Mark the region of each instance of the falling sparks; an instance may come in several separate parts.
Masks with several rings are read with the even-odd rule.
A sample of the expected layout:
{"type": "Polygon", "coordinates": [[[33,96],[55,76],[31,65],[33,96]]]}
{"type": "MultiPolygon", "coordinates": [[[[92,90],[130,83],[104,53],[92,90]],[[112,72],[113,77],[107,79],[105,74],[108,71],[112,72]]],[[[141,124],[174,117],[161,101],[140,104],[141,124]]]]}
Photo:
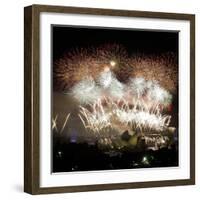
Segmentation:
{"type": "Polygon", "coordinates": [[[141,111],[136,111],[133,109],[124,110],[120,109],[117,109],[115,112],[119,121],[133,127],[133,129],[139,129],[141,132],[147,130],[151,130],[162,131],[168,127],[170,122],[171,116],[165,116],[161,115],[159,111],[156,113],[147,112],[141,111]]]}
{"type": "Polygon", "coordinates": [[[98,102],[92,105],[91,106],[92,111],[88,111],[90,110],[81,106],[80,107],[80,112],[79,116],[85,127],[86,128],[88,128],[94,131],[95,132],[99,132],[99,131],[108,127],[111,127],[110,118],[111,113],[106,113],[100,101],[98,101],[98,102]]]}
{"type": "Polygon", "coordinates": [[[170,123],[171,116],[167,115],[162,115],[158,108],[154,110],[149,110],[141,104],[137,103],[131,108],[125,100],[123,100],[123,104],[119,106],[119,103],[116,103],[109,99],[106,99],[107,106],[102,106],[102,101],[98,101],[98,102],[90,106],[90,108],[88,109],[81,106],[80,109],[80,114],[79,116],[85,127],[90,129],[98,132],[108,127],[112,128],[116,128],[120,129],[120,125],[126,130],[138,130],[141,132],[147,132],[152,130],[157,131],[163,131],[167,129],[170,123]]]}

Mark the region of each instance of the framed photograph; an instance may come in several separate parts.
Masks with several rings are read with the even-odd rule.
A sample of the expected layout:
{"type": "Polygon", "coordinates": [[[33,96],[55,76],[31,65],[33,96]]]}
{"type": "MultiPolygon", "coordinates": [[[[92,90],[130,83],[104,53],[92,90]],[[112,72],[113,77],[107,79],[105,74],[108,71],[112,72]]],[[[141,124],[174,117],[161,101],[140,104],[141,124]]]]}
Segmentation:
{"type": "Polygon", "coordinates": [[[24,140],[25,144],[24,159],[24,191],[33,194],[71,192],[134,188],[185,185],[195,184],[195,16],[191,14],[184,14],[118,10],[70,7],[39,5],[33,5],[25,8],[24,58],[25,62],[25,82],[24,86],[25,96],[24,140]]]}

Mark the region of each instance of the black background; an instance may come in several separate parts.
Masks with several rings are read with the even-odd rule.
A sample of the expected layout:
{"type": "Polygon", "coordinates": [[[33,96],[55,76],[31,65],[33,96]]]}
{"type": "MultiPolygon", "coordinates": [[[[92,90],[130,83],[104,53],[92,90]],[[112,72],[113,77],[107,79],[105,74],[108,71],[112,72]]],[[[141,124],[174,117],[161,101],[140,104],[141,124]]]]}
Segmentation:
{"type": "Polygon", "coordinates": [[[73,48],[80,47],[88,47],[92,46],[93,47],[98,46],[104,44],[110,44],[114,43],[123,45],[129,53],[135,53],[155,54],[159,53],[172,52],[177,54],[178,50],[178,32],[171,32],[142,30],[128,29],[116,29],[100,28],[78,27],[54,26],[52,26],[53,31],[53,57],[54,61],[62,56],[66,52],[73,48]]]}

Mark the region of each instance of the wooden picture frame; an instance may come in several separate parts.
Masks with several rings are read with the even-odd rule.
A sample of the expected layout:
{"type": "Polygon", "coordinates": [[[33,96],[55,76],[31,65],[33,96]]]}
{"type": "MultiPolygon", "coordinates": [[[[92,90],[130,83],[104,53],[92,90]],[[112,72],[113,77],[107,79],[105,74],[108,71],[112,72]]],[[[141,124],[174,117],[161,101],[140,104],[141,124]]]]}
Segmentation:
{"type": "Polygon", "coordinates": [[[24,12],[24,191],[31,194],[42,194],[53,193],[74,192],[91,191],[104,190],[137,188],[139,188],[185,185],[190,185],[195,184],[195,16],[191,14],[163,13],[159,12],[136,11],[89,8],[55,6],[43,5],[34,5],[25,7],[24,12]],[[190,68],[190,107],[189,105],[190,132],[188,133],[190,141],[189,146],[189,176],[188,178],[168,180],[146,181],[135,181],[123,183],[113,183],[81,185],[74,185],[46,187],[41,187],[40,183],[41,177],[40,147],[41,143],[40,130],[41,123],[40,118],[41,111],[40,96],[41,95],[40,86],[41,82],[40,77],[41,53],[40,55],[41,36],[40,38],[41,21],[40,17],[41,13],[56,13],[60,15],[69,14],[77,14],[80,16],[86,15],[91,17],[96,16],[124,17],[128,19],[134,18],[149,19],[159,19],[179,21],[185,21],[189,23],[189,49],[188,49],[190,56],[189,62],[190,68]]]}

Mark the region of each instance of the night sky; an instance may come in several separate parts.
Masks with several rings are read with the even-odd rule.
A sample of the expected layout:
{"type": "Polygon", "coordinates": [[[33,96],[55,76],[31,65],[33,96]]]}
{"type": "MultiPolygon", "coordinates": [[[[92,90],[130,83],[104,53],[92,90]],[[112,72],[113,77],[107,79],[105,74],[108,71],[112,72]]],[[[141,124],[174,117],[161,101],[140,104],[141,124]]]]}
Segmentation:
{"type": "Polygon", "coordinates": [[[119,29],[120,30],[94,28],[94,29],[83,27],[71,27],[53,26],[52,30],[53,34],[53,56],[54,60],[59,58],[66,52],[75,47],[88,47],[93,46],[93,47],[108,43],[119,43],[123,45],[127,49],[129,53],[139,52],[141,53],[152,54],[170,52],[178,53],[178,32],[161,32],[142,30],[136,30],[138,31],[133,30],[119,29]]]}

